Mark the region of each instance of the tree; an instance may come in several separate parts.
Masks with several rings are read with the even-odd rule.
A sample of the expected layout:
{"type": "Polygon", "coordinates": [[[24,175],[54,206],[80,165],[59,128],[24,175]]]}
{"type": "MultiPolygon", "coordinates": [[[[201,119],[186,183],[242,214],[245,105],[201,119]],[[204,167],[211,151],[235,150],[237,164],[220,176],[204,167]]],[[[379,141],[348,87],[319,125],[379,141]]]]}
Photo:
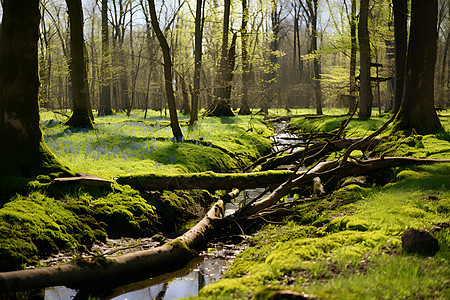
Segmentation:
{"type": "Polygon", "coordinates": [[[241,105],[238,115],[250,115],[251,113],[250,108],[248,102],[248,88],[250,81],[249,75],[250,69],[248,49],[248,32],[247,27],[249,16],[249,12],[247,2],[247,0],[242,0],[242,26],[241,31],[242,65],[242,77],[243,93],[241,105]]]}
{"type": "Polygon", "coordinates": [[[355,96],[356,92],[356,60],[358,44],[357,45],[356,28],[356,24],[357,20],[356,13],[356,7],[357,5],[356,0],[351,0],[350,24],[351,36],[351,44],[350,67],[350,94],[351,96],[355,96]]]}
{"type": "Polygon", "coordinates": [[[358,26],[359,49],[360,51],[360,91],[359,114],[359,118],[364,119],[368,119],[371,117],[372,101],[371,81],[370,74],[370,48],[368,26],[369,2],[368,0],[361,0],[360,5],[360,18],[358,26]]]}
{"type": "MultiPolygon", "coordinates": [[[[228,36],[229,26],[230,12],[231,0],[225,0],[224,7],[223,29],[222,36],[222,42],[220,62],[219,69],[217,77],[217,81],[219,85],[215,90],[215,100],[212,105],[208,110],[208,115],[215,116],[234,116],[234,115],[229,104],[229,96],[227,99],[228,90],[231,90],[231,85],[232,83],[229,79],[231,74],[232,79],[232,71],[230,68],[230,60],[228,48],[228,36]]],[[[234,60],[234,56],[232,59],[234,60]]]]}
{"type": "Polygon", "coordinates": [[[302,7],[307,16],[308,22],[311,26],[311,42],[310,53],[314,54],[313,63],[314,77],[312,78],[314,81],[314,88],[315,100],[316,112],[318,115],[322,114],[322,98],[320,81],[321,79],[321,67],[319,57],[317,53],[318,45],[317,39],[318,37],[317,23],[318,15],[318,0],[308,0],[304,1],[299,1],[302,7]]]}
{"type": "Polygon", "coordinates": [[[412,4],[410,32],[407,55],[404,88],[402,102],[400,108],[393,125],[393,131],[404,130],[410,131],[413,130],[420,134],[425,134],[434,133],[442,127],[435,110],[434,105],[434,72],[436,59],[437,21],[437,16],[438,0],[422,1],[424,0],[413,0],[412,4]]]}
{"type": "Polygon", "coordinates": [[[72,79],[73,91],[73,115],[67,120],[65,124],[74,127],[84,127],[93,128],[93,117],[89,97],[89,92],[84,52],[83,18],[83,16],[81,0],[66,0],[70,22],[71,48],[70,75],[72,79]]]}
{"type": "Polygon", "coordinates": [[[40,124],[38,97],[39,80],[38,75],[38,43],[40,14],[38,0],[31,1],[5,0],[3,4],[3,20],[1,29],[2,43],[0,50],[0,139],[2,143],[0,150],[0,175],[21,175],[27,177],[39,174],[58,172],[71,172],[61,164],[45,144],[40,124]]]}
{"type": "Polygon", "coordinates": [[[110,63],[109,42],[108,17],[108,0],[102,0],[101,5],[101,37],[102,49],[101,72],[100,87],[101,91],[100,100],[100,107],[98,113],[99,116],[107,115],[111,115],[113,113],[111,107],[111,96],[109,80],[110,74],[109,75],[110,70],[109,67],[110,63]]]}
{"type": "Polygon", "coordinates": [[[190,116],[189,126],[193,126],[198,117],[200,90],[202,62],[202,50],[203,28],[203,24],[204,18],[202,12],[205,3],[201,0],[197,0],[196,8],[195,23],[194,60],[194,85],[192,95],[192,102],[190,116]]]}
{"type": "MultiPolygon", "coordinates": [[[[320,82],[321,76],[321,67],[318,54],[314,55],[314,86],[316,110],[316,114],[321,115],[322,113],[322,102],[320,82]]],[[[316,52],[318,48],[317,41],[318,33],[317,29],[318,7],[318,0],[314,0],[313,3],[312,31],[312,53],[316,52]]]]}
{"type": "Polygon", "coordinates": [[[160,44],[161,49],[163,53],[164,67],[164,74],[166,95],[168,104],[170,117],[172,132],[177,142],[183,142],[183,135],[178,121],[175,98],[172,84],[173,80],[172,64],[170,48],[165,37],[160,28],[158,23],[155,6],[154,0],[148,0],[151,19],[151,23],[160,44]]]}
{"type": "Polygon", "coordinates": [[[407,7],[407,0],[393,0],[394,24],[394,34],[395,42],[394,40],[395,50],[395,70],[394,87],[393,110],[394,115],[399,111],[402,99],[404,82],[407,45],[407,18],[408,14],[407,7]]]}

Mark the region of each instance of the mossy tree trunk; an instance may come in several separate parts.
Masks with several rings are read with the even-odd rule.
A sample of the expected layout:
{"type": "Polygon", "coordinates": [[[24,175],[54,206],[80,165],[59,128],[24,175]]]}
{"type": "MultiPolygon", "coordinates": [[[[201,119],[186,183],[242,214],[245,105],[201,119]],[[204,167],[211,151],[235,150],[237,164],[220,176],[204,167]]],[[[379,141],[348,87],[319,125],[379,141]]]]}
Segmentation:
{"type": "Polygon", "coordinates": [[[71,61],[69,66],[69,70],[72,81],[73,90],[73,115],[67,120],[65,124],[74,127],[82,127],[93,128],[93,117],[89,97],[89,93],[86,68],[84,54],[83,16],[81,0],[66,0],[70,22],[71,52],[71,61]]]}
{"type": "Polygon", "coordinates": [[[437,20],[438,4],[437,0],[424,1],[422,0],[413,0],[412,5],[411,24],[406,67],[403,97],[400,109],[394,121],[393,131],[404,130],[410,131],[414,129],[418,134],[425,134],[434,133],[442,127],[435,110],[434,105],[434,71],[436,59],[437,20]]]}
{"type": "Polygon", "coordinates": [[[358,27],[359,50],[360,52],[360,91],[359,114],[359,118],[363,119],[363,120],[371,118],[372,102],[371,80],[370,77],[370,48],[368,26],[369,4],[369,0],[361,0],[360,5],[360,17],[358,27]]]}
{"type": "Polygon", "coordinates": [[[165,85],[166,95],[168,103],[171,125],[172,132],[177,142],[183,142],[183,135],[181,129],[179,125],[174,94],[172,83],[173,81],[172,62],[171,58],[170,49],[166,39],[159,26],[156,12],[154,0],[148,0],[152,26],[155,32],[161,48],[163,54],[164,66],[164,71],[165,85]]]}
{"type": "Polygon", "coordinates": [[[0,52],[0,139],[2,143],[0,150],[0,175],[21,175],[27,177],[39,174],[58,172],[70,172],[56,158],[47,147],[44,142],[40,122],[38,98],[39,81],[38,74],[38,44],[40,16],[38,0],[31,1],[5,0],[3,4],[3,20],[1,29],[2,45],[0,52]]]}

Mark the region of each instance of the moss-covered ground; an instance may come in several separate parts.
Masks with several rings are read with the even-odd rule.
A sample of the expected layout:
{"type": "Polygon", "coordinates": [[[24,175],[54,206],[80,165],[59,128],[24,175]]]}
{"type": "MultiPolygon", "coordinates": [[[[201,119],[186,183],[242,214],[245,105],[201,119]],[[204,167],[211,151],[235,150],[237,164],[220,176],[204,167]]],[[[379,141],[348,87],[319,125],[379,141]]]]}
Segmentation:
{"type": "MultiPolygon", "coordinates": [[[[267,224],[250,239],[250,247],[237,257],[223,279],[203,288],[195,299],[267,299],[276,291],[281,289],[292,290],[308,294],[311,299],[450,299],[450,230],[448,226],[450,219],[450,163],[439,164],[397,168],[389,172],[383,172],[378,179],[365,184],[352,184],[351,180],[324,198],[312,201],[293,195],[295,214],[286,218],[283,225],[273,225],[267,224]],[[401,245],[401,235],[406,228],[426,229],[439,240],[440,250],[434,257],[427,257],[403,252],[401,245]]],[[[416,135],[389,137],[379,146],[378,154],[441,158],[450,159],[450,143],[448,138],[450,127],[450,114],[444,113],[439,115],[444,129],[436,135],[420,136],[416,135]]],[[[298,117],[292,121],[302,128],[328,131],[338,128],[345,117],[325,116],[321,119],[298,117]]],[[[389,117],[383,117],[363,123],[357,120],[351,122],[347,130],[349,137],[354,132],[367,134],[379,127],[389,117]]]]}
{"type": "Polygon", "coordinates": [[[89,249],[96,240],[125,237],[148,237],[158,232],[179,230],[186,221],[199,216],[214,200],[213,195],[205,191],[189,191],[140,193],[132,188],[115,183],[114,178],[124,175],[145,173],[166,174],[213,171],[220,172],[237,172],[262,155],[270,152],[272,130],[263,120],[262,116],[255,116],[228,118],[203,118],[192,128],[188,128],[186,119],[180,118],[185,140],[182,144],[173,141],[168,119],[160,116],[158,112],[150,112],[145,120],[141,111],[132,112],[130,117],[120,114],[96,118],[94,129],[73,128],[63,125],[65,118],[60,114],[44,111],[40,111],[45,142],[53,153],[74,172],[85,173],[102,177],[113,181],[111,188],[100,189],[80,186],[56,186],[50,182],[59,174],[48,174],[30,178],[7,176],[0,178],[0,271],[14,270],[37,265],[40,259],[50,254],[61,252],[69,252],[76,256],[89,249]]]}

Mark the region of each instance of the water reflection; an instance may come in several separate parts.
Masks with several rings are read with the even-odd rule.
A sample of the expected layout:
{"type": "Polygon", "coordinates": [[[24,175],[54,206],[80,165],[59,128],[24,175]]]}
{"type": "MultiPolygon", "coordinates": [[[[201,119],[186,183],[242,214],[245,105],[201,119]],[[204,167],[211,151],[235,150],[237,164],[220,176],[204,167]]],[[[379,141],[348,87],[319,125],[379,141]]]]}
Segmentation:
{"type": "MultiPolygon", "coordinates": [[[[129,291],[128,287],[114,289],[111,294],[119,296],[110,297],[105,294],[99,297],[105,299],[126,300],[124,299],[163,300],[178,299],[193,296],[197,294],[201,288],[220,279],[226,271],[228,267],[227,259],[217,258],[207,258],[195,268],[187,275],[174,280],[149,286],[133,291],[129,291]]],[[[74,299],[78,291],[63,287],[53,287],[45,289],[45,300],[59,300],[74,299]]]]}
{"type": "Polygon", "coordinates": [[[202,287],[218,280],[223,274],[227,266],[227,262],[222,259],[206,259],[198,268],[194,270],[186,276],[174,280],[169,283],[165,283],[156,285],[136,291],[127,293],[114,298],[115,300],[138,299],[162,299],[167,300],[184,298],[196,295],[202,287]]]}

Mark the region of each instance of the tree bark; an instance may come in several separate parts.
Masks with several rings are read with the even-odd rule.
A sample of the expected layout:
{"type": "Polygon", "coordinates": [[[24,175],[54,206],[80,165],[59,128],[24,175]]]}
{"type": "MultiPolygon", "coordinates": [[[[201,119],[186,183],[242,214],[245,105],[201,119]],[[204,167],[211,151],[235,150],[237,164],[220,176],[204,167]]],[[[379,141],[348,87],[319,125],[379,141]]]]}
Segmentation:
{"type": "Polygon", "coordinates": [[[238,113],[240,115],[250,115],[251,113],[250,108],[248,102],[248,90],[250,82],[250,69],[248,49],[248,31],[247,27],[248,25],[249,13],[248,9],[247,0],[242,0],[242,16],[241,39],[242,65],[242,85],[243,89],[242,96],[242,100],[240,109],[238,113]]]}
{"type": "Polygon", "coordinates": [[[317,42],[318,34],[317,29],[318,7],[318,0],[313,0],[313,8],[314,12],[312,20],[312,48],[313,52],[316,52],[314,56],[314,89],[315,95],[316,115],[322,115],[322,101],[320,81],[321,79],[321,72],[320,59],[317,54],[318,46],[317,42]]]}
{"type": "Polygon", "coordinates": [[[204,18],[202,13],[204,4],[203,0],[197,0],[196,9],[195,23],[195,27],[194,56],[194,86],[192,96],[192,101],[190,117],[189,126],[193,126],[198,119],[199,102],[200,92],[201,77],[202,61],[202,50],[203,28],[203,22],[204,18]]]}
{"type": "Polygon", "coordinates": [[[99,116],[109,115],[113,114],[111,107],[110,77],[110,63],[109,40],[108,17],[108,0],[102,0],[101,7],[101,31],[102,47],[101,68],[100,89],[101,87],[100,106],[98,113],[99,116]]]}
{"type": "Polygon", "coordinates": [[[208,109],[207,115],[214,116],[234,116],[234,115],[229,104],[229,97],[227,97],[228,90],[231,89],[232,82],[228,81],[230,71],[230,58],[228,55],[228,37],[229,25],[231,0],[224,0],[224,14],[223,27],[222,42],[221,57],[220,64],[217,77],[218,86],[215,90],[215,99],[211,106],[208,109]]]}
{"type": "Polygon", "coordinates": [[[360,58],[360,87],[359,118],[364,120],[371,118],[372,102],[372,96],[370,76],[370,48],[368,26],[368,18],[369,0],[360,0],[360,18],[358,26],[358,31],[360,58]]]}
{"type": "Polygon", "coordinates": [[[70,173],[70,171],[61,164],[51,152],[45,144],[40,125],[38,97],[39,80],[38,75],[38,45],[40,14],[39,9],[39,1],[4,0],[3,17],[1,29],[2,45],[0,49],[0,139],[2,143],[0,150],[0,176],[8,176],[21,175],[27,177],[46,173],[61,172],[70,173]]]}
{"type": "Polygon", "coordinates": [[[183,135],[181,129],[179,125],[174,94],[172,83],[173,79],[172,67],[172,63],[169,45],[159,26],[157,18],[154,0],[148,0],[150,12],[152,26],[155,32],[161,47],[163,53],[164,67],[164,72],[165,86],[167,101],[169,109],[170,121],[172,132],[177,142],[183,142],[183,135]]]}
{"type": "Polygon", "coordinates": [[[73,114],[64,124],[74,127],[82,127],[93,128],[93,117],[89,97],[89,92],[84,52],[83,18],[82,7],[81,0],[66,0],[70,22],[71,50],[71,61],[69,67],[69,71],[72,81],[73,103],[73,114]]]}
{"type": "Polygon", "coordinates": [[[395,59],[395,72],[394,87],[393,110],[394,115],[399,111],[402,99],[403,93],[405,70],[406,59],[407,43],[408,36],[407,35],[407,16],[408,18],[407,0],[393,0],[394,24],[394,31],[395,59]]]}
{"type": "Polygon", "coordinates": [[[356,58],[358,46],[357,42],[356,29],[357,18],[356,15],[356,0],[351,0],[351,7],[350,22],[351,40],[351,44],[350,67],[350,91],[349,91],[351,96],[355,96],[356,94],[356,58]]]}
{"type": "Polygon", "coordinates": [[[406,68],[406,73],[402,103],[393,125],[393,131],[404,130],[410,131],[413,130],[420,134],[425,134],[434,133],[442,127],[435,110],[434,105],[434,72],[436,59],[437,19],[437,10],[438,4],[437,0],[424,1],[418,0],[412,0],[412,9],[410,31],[406,68]]]}

